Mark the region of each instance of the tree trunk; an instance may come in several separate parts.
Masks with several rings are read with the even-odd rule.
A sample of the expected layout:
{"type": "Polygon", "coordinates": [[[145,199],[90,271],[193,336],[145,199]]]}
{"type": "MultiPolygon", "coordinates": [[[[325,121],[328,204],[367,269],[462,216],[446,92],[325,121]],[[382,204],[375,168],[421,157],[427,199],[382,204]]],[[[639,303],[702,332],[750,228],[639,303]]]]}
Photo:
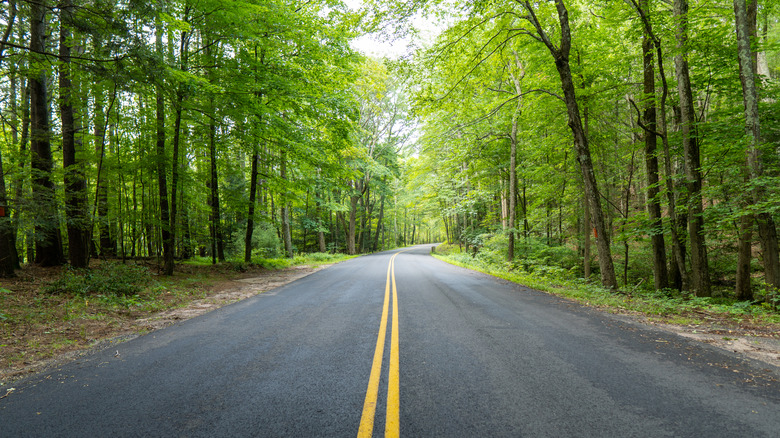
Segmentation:
{"type": "Polygon", "coordinates": [[[245,236],[245,250],[244,259],[246,263],[250,263],[252,254],[252,242],[254,227],[255,209],[257,185],[259,153],[256,143],[253,148],[251,173],[250,178],[250,185],[249,202],[247,216],[247,226],[245,236]]]}
{"type": "MultiPolygon", "coordinates": [[[[162,246],[163,245],[164,275],[173,275],[173,267],[168,261],[173,259],[173,247],[171,239],[170,220],[170,214],[168,197],[167,178],[167,160],[165,148],[166,137],[165,122],[165,114],[163,84],[159,82],[156,86],[156,150],[158,189],[160,212],[160,222],[162,246]]],[[[158,56],[162,59],[162,24],[158,22],[156,32],[156,47],[158,56]]],[[[163,81],[160,77],[158,80],[163,81]]]]}
{"type": "MultiPolygon", "coordinates": [[[[758,109],[758,95],[756,83],[757,69],[754,54],[751,49],[751,37],[756,37],[756,1],[751,1],[751,7],[749,12],[745,0],[734,0],[734,5],[737,37],[740,78],[742,86],[745,117],[745,130],[750,142],[746,151],[746,160],[751,180],[756,181],[763,175],[763,163],[760,153],[761,136],[758,109]]],[[[775,222],[768,212],[759,212],[756,217],[763,254],[765,277],[765,281],[769,284],[776,287],[780,286],[780,260],[778,256],[778,241],[775,222]]],[[[758,204],[766,200],[765,190],[758,183],[752,191],[754,203],[758,204]]]]}
{"type": "MultiPolygon", "coordinates": [[[[285,252],[288,258],[294,258],[291,234],[291,229],[289,213],[289,202],[283,197],[281,201],[282,206],[281,209],[282,234],[285,252]]],[[[286,152],[282,150],[281,157],[281,164],[280,175],[281,179],[286,181],[287,177],[286,172],[286,152]]]]}
{"type": "Polygon", "coordinates": [[[48,222],[36,224],[35,231],[36,236],[35,240],[36,262],[42,266],[53,266],[62,264],[64,258],[61,240],[54,185],[51,179],[53,164],[50,140],[51,136],[48,101],[46,71],[50,62],[39,58],[45,50],[47,0],[30,3],[31,22],[30,27],[30,75],[29,79],[31,104],[31,137],[33,184],[33,201],[37,208],[35,214],[42,218],[48,218],[48,222]]]}
{"type": "Polygon", "coordinates": [[[529,1],[524,1],[524,5],[539,36],[545,43],[553,57],[560,77],[569,120],[568,124],[572,131],[577,155],[577,160],[580,165],[585,191],[591,210],[593,224],[596,229],[597,235],[596,239],[602,285],[607,288],[612,289],[616,288],[617,284],[607,231],[598,188],[593,167],[588,141],[584,131],[580,115],[572,76],[569,63],[569,54],[571,46],[571,36],[567,9],[561,0],[555,0],[561,32],[561,41],[559,49],[552,43],[543,27],[539,22],[529,1]]]}
{"type": "Polygon", "coordinates": [[[70,28],[72,20],[72,5],[71,0],[63,0],[59,6],[61,12],[59,54],[60,58],[59,75],[60,101],[60,115],[62,130],[62,142],[65,195],[65,209],[67,221],[68,242],[70,263],[74,268],[84,268],[88,267],[89,253],[87,226],[87,213],[86,182],[81,162],[77,158],[77,144],[75,136],[78,125],[74,112],[74,99],[71,77],[71,50],[70,43],[71,35],[70,28]]]}
{"type": "Polygon", "coordinates": [[[702,185],[699,145],[693,101],[687,56],[688,47],[688,0],[674,0],[674,14],[677,25],[676,37],[678,48],[678,53],[675,57],[675,62],[680,109],[685,167],[685,177],[688,194],[688,229],[690,245],[691,263],[691,288],[695,295],[704,297],[711,296],[707,250],[704,233],[703,204],[701,189],[702,185]]]}
{"type": "MultiPolygon", "coordinates": [[[[2,153],[0,153],[0,211],[0,247],[0,277],[8,278],[15,276],[15,271],[19,266],[19,260],[16,245],[16,231],[14,223],[10,218],[10,209],[8,204],[7,189],[3,168],[2,153]]],[[[10,96],[12,140],[13,145],[17,145],[19,128],[17,115],[16,80],[16,67],[12,65],[10,75],[10,96]]],[[[3,60],[3,51],[6,43],[12,34],[17,15],[16,0],[10,0],[7,18],[7,26],[0,45],[0,60],[3,60]]]]}
{"type": "MultiPolygon", "coordinates": [[[[355,194],[350,194],[350,211],[348,227],[347,240],[347,251],[349,255],[356,255],[356,218],[358,201],[361,197],[355,194]]],[[[357,191],[357,186],[353,189],[357,191]]]]}
{"type": "Polygon", "coordinates": [[[752,215],[745,215],[740,218],[739,228],[738,260],[737,262],[735,291],[737,300],[753,300],[753,295],[751,286],[750,267],[750,263],[752,256],[752,242],[753,220],[752,215]]]}
{"type": "Polygon", "coordinates": [[[0,277],[7,278],[15,276],[15,270],[18,263],[18,256],[16,252],[13,230],[13,226],[8,214],[8,209],[5,179],[3,169],[2,155],[0,152],[0,277]]]}
{"type": "Polygon", "coordinates": [[[512,262],[515,257],[515,240],[517,192],[517,166],[516,162],[517,148],[518,120],[521,114],[522,108],[522,92],[521,81],[524,75],[524,69],[516,52],[514,52],[515,66],[517,70],[517,74],[513,73],[512,66],[509,66],[509,70],[515,89],[518,101],[514,112],[512,116],[512,122],[510,138],[509,189],[509,203],[507,223],[509,230],[508,238],[507,261],[512,262]]]}
{"type": "MultiPolygon", "coordinates": [[[[645,135],[645,161],[648,185],[647,192],[647,207],[651,230],[651,241],[653,257],[654,288],[658,290],[668,287],[668,276],[666,254],[661,211],[661,204],[659,194],[659,167],[657,155],[657,138],[656,134],[657,128],[655,96],[655,75],[652,36],[645,30],[643,38],[642,50],[643,54],[644,90],[644,124],[646,128],[645,135]]],[[[649,10],[649,0],[640,1],[640,6],[647,14],[649,10]]]]}
{"type": "Polygon", "coordinates": [[[379,249],[380,233],[383,228],[384,212],[385,196],[383,193],[380,198],[380,208],[379,213],[374,240],[372,247],[372,251],[378,251],[379,249]]]}

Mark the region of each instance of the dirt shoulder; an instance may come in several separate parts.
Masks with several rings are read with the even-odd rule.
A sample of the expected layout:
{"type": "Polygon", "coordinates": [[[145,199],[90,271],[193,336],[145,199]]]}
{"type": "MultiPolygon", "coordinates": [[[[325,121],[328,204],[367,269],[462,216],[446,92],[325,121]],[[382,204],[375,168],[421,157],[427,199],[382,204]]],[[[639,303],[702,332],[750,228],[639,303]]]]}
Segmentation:
{"type": "MultiPolygon", "coordinates": [[[[14,360],[10,367],[7,360],[0,361],[0,382],[2,386],[31,374],[54,368],[82,356],[104,349],[113,348],[118,344],[155,330],[198,316],[218,308],[281,286],[325,268],[330,265],[309,266],[301,265],[277,270],[254,269],[230,279],[222,278],[207,286],[200,286],[199,297],[176,303],[174,308],[153,313],[127,311],[107,318],[100,314],[89,314],[76,319],[65,317],[52,318],[45,324],[17,324],[11,333],[4,333],[0,341],[0,352],[4,355],[26,355],[30,360],[14,360]],[[48,356],[37,360],[40,355],[48,356]]],[[[37,279],[31,287],[39,287],[43,273],[36,270],[37,279]]],[[[31,280],[22,278],[19,282],[23,283],[31,280]]]]}
{"type": "Polygon", "coordinates": [[[757,360],[775,367],[776,371],[780,371],[780,326],[776,325],[762,326],[753,326],[749,324],[735,324],[711,323],[685,326],[654,321],[650,321],[642,317],[640,321],[654,326],[665,331],[671,332],[683,337],[707,344],[739,355],[753,360],[757,360]]]}

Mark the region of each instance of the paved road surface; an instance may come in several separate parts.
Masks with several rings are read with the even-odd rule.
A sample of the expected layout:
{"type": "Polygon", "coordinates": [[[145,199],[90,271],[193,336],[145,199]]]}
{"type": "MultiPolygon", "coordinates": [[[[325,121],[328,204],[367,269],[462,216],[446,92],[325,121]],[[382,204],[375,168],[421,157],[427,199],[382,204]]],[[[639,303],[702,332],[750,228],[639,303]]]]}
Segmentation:
{"type": "Polygon", "coordinates": [[[440,262],[428,255],[430,246],[418,246],[403,252],[393,251],[360,257],[334,266],[277,289],[119,345],[119,358],[112,349],[14,384],[16,391],[0,401],[0,437],[48,436],[281,437],[353,437],[366,428],[375,436],[440,437],[780,437],[780,388],[777,371],[759,362],[750,362],[691,341],[621,320],[538,292],[440,262]]]}

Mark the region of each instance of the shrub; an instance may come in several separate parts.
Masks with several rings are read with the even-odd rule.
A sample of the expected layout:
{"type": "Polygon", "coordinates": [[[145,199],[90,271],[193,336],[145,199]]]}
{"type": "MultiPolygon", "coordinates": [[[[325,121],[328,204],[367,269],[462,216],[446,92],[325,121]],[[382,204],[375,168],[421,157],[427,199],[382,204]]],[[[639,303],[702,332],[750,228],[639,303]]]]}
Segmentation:
{"type": "Polygon", "coordinates": [[[66,293],[76,295],[95,295],[99,294],[119,296],[130,296],[138,294],[148,284],[150,279],[148,270],[141,266],[111,262],[104,262],[99,267],[91,269],[65,269],[58,279],[46,285],[43,292],[52,293],[66,293]]]}
{"type": "Polygon", "coordinates": [[[262,222],[255,226],[253,234],[253,254],[261,258],[275,258],[281,256],[283,252],[281,248],[281,243],[274,227],[271,223],[262,222]]]}

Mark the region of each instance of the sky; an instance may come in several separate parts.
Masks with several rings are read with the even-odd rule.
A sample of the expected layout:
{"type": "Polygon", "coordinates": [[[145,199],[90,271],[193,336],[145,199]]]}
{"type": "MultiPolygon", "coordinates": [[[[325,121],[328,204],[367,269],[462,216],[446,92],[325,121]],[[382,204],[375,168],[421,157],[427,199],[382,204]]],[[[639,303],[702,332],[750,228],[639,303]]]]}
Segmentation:
{"type": "MultiPolygon", "coordinates": [[[[370,34],[359,37],[351,42],[353,49],[370,56],[396,59],[413,54],[415,49],[420,46],[419,42],[415,44],[414,40],[408,36],[396,39],[390,37],[377,34],[370,34]]],[[[423,40],[432,41],[441,29],[432,20],[419,16],[413,19],[413,26],[419,30],[423,40]]],[[[353,10],[359,9],[362,4],[362,0],[344,0],[345,4],[353,10]]]]}

